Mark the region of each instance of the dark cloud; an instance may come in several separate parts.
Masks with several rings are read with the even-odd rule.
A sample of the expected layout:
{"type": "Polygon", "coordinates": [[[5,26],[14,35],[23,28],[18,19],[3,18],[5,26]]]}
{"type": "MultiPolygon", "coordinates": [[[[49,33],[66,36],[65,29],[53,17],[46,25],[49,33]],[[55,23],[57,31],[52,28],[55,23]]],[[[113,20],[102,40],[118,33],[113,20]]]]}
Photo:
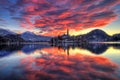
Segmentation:
{"type": "Polygon", "coordinates": [[[96,19],[107,18],[112,18],[113,16],[113,18],[118,16],[116,14],[115,15],[113,11],[109,11],[107,12],[103,12],[94,14],[92,17],[92,19],[96,19]]]}
{"type": "MultiPolygon", "coordinates": [[[[114,11],[116,5],[120,4],[120,0],[73,0],[75,1],[69,0],[32,0],[17,0],[13,3],[14,2],[10,2],[9,6],[5,8],[13,15],[11,16],[13,16],[17,14],[21,15],[16,17],[24,18],[22,19],[25,21],[21,21],[20,25],[23,27],[27,26],[33,28],[44,27],[44,25],[47,31],[48,29],[48,32],[52,32],[53,29],[53,32],[59,29],[59,34],[64,34],[62,33],[66,31],[66,28],[77,30],[82,30],[88,28],[102,27],[110,23],[115,20],[116,20],[119,15],[116,15],[115,10],[114,11]],[[34,17],[34,21],[33,19],[34,17]],[[40,18],[37,18],[38,17],[40,18]]],[[[58,35],[56,32],[55,35],[58,35]]],[[[49,34],[45,34],[43,35],[47,35],[49,34]]],[[[6,3],[5,1],[4,4],[6,3]]],[[[51,35],[50,33],[49,35],[51,35]]]]}
{"type": "Polygon", "coordinates": [[[62,9],[64,10],[60,10],[50,11],[45,14],[47,15],[59,15],[65,12],[66,11],[68,10],[66,9],[62,9]]]}

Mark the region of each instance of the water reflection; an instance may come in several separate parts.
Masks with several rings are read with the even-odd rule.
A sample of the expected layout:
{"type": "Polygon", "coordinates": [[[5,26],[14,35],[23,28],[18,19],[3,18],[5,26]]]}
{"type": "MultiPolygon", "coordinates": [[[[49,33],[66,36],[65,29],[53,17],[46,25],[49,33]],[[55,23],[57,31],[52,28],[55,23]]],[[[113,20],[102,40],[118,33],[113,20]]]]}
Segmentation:
{"type": "Polygon", "coordinates": [[[65,51],[66,49],[68,56],[70,53],[70,49],[74,50],[75,49],[83,49],[89,51],[93,54],[101,54],[105,52],[108,48],[112,46],[112,47],[116,49],[120,49],[120,44],[92,44],[82,45],[72,44],[68,44],[60,45],[62,44],[57,45],[45,44],[28,44],[24,45],[26,44],[23,44],[19,45],[0,45],[0,57],[2,57],[10,54],[17,51],[21,50],[23,52],[27,54],[31,54],[33,52],[37,50],[41,50],[45,48],[57,47],[59,49],[58,52],[61,48],[62,49],[65,51]]]}
{"type": "Polygon", "coordinates": [[[1,45],[0,50],[0,80],[119,80],[120,78],[120,72],[118,72],[119,68],[119,63],[114,62],[110,59],[105,57],[106,56],[99,55],[95,55],[104,53],[108,48],[108,51],[110,47],[113,47],[113,49],[120,49],[120,45],[116,44],[113,45],[109,44],[97,44],[77,45],[70,44],[58,45],[52,45],[52,46],[49,44],[30,44],[28,45],[12,45],[4,46],[6,45],[1,45]],[[85,51],[88,52],[86,51],[90,52],[91,55],[85,54],[85,51]]]}
{"type": "Polygon", "coordinates": [[[25,53],[26,54],[30,54],[35,51],[39,49],[47,48],[52,47],[48,44],[25,44],[27,45],[23,44],[18,44],[20,45],[13,44],[15,45],[0,45],[0,57],[3,57],[11,54],[15,52],[20,50],[21,51],[25,53]]]}
{"type": "Polygon", "coordinates": [[[117,80],[116,76],[115,78],[116,73],[115,72],[117,69],[117,65],[109,60],[110,59],[105,58],[98,56],[100,57],[94,56],[88,56],[77,54],[73,56],[70,56],[67,60],[66,57],[63,55],[61,55],[61,56],[49,54],[49,57],[48,55],[44,55],[40,58],[36,58],[34,59],[32,58],[29,60],[25,58],[24,57],[21,61],[22,65],[24,65],[24,69],[26,73],[26,76],[27,80],[98,80],[117,80]]]}

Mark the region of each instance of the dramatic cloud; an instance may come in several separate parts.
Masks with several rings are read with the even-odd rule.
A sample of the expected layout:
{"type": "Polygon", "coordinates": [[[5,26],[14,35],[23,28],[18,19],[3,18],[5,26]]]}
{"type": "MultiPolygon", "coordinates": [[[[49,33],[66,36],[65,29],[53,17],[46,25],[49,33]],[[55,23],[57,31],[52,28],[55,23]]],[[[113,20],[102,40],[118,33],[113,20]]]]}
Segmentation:
{"type": "MultiPolygon", "coordinates": [[[[16,0],[16,2],[14,3],[10,2],[14,5],[11,5],[5,9],[8,9],[10,13],[17,13],[15,12],[21,13],[21,16],[18,17],[23,18],[23,20],[19,22],[21,26],[27,28],[37,28],[46,32],[44,35],[59,35],[65,33],[66,29],[66,28],[71,29],[77,30],[81,30],[89,28],[102,27],[108,24],[117,19],[118,15],[115,12],[115,6],[119,4],[120,4],[120,0],[73,0],[75,1],[71,0],[16,0]]],[[[6,4],[8,3],[4,1],[5,2],[1,3],[0,4],[6,4]]],[[[17,19],[18,21],[18,18],[17,19]]]]}

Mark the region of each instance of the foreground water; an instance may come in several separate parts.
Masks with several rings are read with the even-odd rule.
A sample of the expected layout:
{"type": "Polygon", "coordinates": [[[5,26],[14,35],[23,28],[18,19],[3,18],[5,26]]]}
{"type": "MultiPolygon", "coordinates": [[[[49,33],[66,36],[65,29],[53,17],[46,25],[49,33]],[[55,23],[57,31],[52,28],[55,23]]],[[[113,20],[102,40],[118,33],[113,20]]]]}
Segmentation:
{"type": "Polygon", "coordinates": [[[68,45],[61,46],[61,45],[54,47],[48,44],[31,44],[27,45],[19,45],[3,46],[3,44],[0,48],[0,80],[120,80],[120,44],[114,44],[110,45],[106,44],[92,44],[79,46],[73,45],[70,46],[68,45]]]}

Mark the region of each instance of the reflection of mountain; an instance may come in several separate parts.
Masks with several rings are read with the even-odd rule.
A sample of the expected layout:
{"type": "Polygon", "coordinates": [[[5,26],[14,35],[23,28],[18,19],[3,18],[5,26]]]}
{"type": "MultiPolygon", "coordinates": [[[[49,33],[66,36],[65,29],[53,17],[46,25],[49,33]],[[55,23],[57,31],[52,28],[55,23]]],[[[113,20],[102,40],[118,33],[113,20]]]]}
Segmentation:
{"type": "MultiPolygon", "coordinates": [[[[33,52],[37,50],[41,50],[46,48],[50,48],[53,47],[49,44],[29,44],[27,45],[0,45],[0,57],[2,57],[10,54],[19,50],[20,50],[25,53],[27,54],[31,54],[33,52]]],[[[93,44],[81,45],[77,44],[79,45],[75,44],[74,44],[70,43],[72,44],[58,45],[53,45],[56,47],[60,48],[64,50],[67,50],[68,52],[67,53],[69,54],[69,49],[71,48],[75,49],[73,48],[80,48],[85,49],[89,51],[91,51],[91,53],[96,54],[101,54],[105,52],[110,46],[112,46],[117,49],[120,49],[120,44],[111,44],[113,45],[107,44],[93,44]]]]}
{"type": "Polygon", "coordinates": [[[120,44],[112,44],[113,48],[118,49],[120,49],[120,44]]]}
{"type": "Polygon", "coordinates": [[[120,48],[120,44],[91,44],[93,43],[89,44],[87,44],[81,45],[83,44],[80,45],[76,43],[77,44],[71,43],[65,43],[67,44],[63,44],[59,45],[61,44],[57,45],[52,45],[66,50],[69,50],[70,48],[74,48],[72,49],[76,48],[80,48],[85,49],[92,52],[92,53],[97,54],[102,54],[103,53],[111,46],[115,48],[120,48]]]}
{"type": "Polygon", "coordinates": [[[14,52],[19,50],[24,46],[22,45],[0,45],[0,57],[6,56],[9,55],[14,52]]]}
{"type": "Polygon", "coordinates": [[[20,50],[25,53],[27,54],[31,54],[33,52],[38,49],[40,50],[44,48],[47,48],[52,47],[50,45],[46,44],[32,44],[26,45],[20,44],[22,45],[0,45],[0,57],[7,56],[5,55],[10,55],[10,54],[19,50],[20,50]]]}
{"type": "MultiPolygon", "coordinates": [[[[82,44],[82,42],[97,41],[119,41],[120,39],[120,34],[116,34],[111,37],[104,32],[104,31],[97,29],[95,30],[94,30],[88,33],[83,35],[75,36],[63,35],[56,38],[54,39],[58,42],[61,42],[61,40],[66,41],[63,43],[56,43],[52,46],[54,46],[64,49],[68,49],[72,47],[73,48],[81,48],[86,49],[92,52],[92,53],[99,54],[100,54],[106,51],[109,46],[113,46],[115,48],[120,49],[120,45],[118,44],[111,44],[113,45],[108,44],[110,45],[106,44],[108,45],[102,44],[93,44],[85,43],[87,44],[82,44]],[[68,41],[69,41],[69,43],[65,42],[68,41]],[[70,42],[73,41],[74,41],[74,43],[70,42]]],[[[13,42],[17,43],[27,41],[48,41],[52,38],[50,37],[40,36],[35,34],[31,32],[25,32],[21,34],[17,34],[8,30],[2,29],[0,29],[0,42],[13,42]]],[[[33,52],[38,49],[48,48],[51,47],[49,43],[49,45],[47,44],[33,44],[25,45],[21,44],[17,45],[18,44],[15,44],[11,45],[0,45],[0,55],[1,57],[9,54],[13,52],[18,50],[22,50],[25,53],[29,53],[33,52]]]]}
{"type": "Polygon", "coordinates": [[[21,50],[25,53],[29,54],[33,52],[38,49],[48,48],[51,47],[50,45],[42,44],[39,45],[39,44],[34,45],[36,44],[30,44],[28,45],[23,46],[21,50]]]}
{"type": "Polygon", "coordinates": [[[90,45],[80,46],[80,47],[88,50],[92,52],[92,53],[99,54],[100,54],[106,51],[109,46],[110,45],[100,44],[88,44],[90,45]]]}

